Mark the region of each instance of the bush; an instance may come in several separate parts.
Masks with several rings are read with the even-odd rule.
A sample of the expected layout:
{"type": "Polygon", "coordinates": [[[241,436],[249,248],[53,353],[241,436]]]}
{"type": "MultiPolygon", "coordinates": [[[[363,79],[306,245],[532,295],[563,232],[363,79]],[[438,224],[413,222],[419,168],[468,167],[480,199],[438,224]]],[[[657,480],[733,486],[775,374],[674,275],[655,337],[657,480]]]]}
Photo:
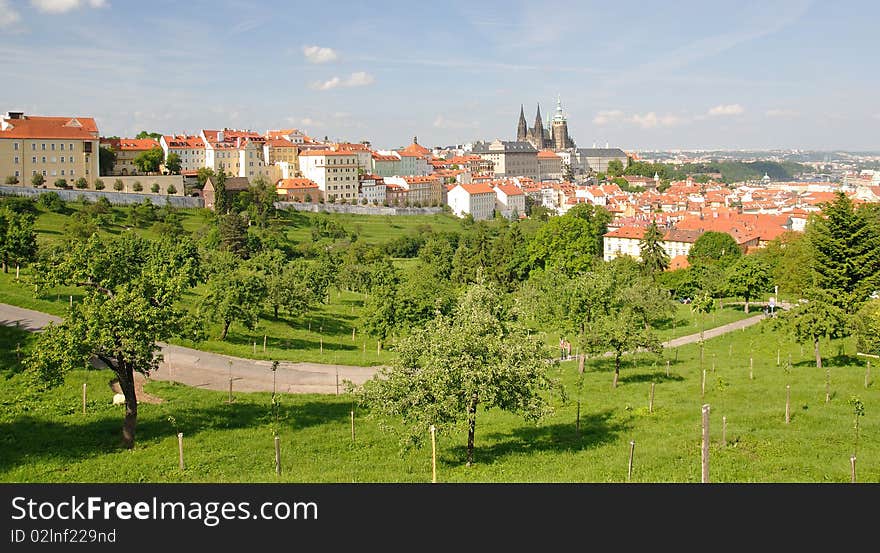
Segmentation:
{"type": "Polygon", "coordinates": [[[18,177],[14,176],[7,176],[5,180],[5,184],[10,185],[15,185],[19,184],[19,180],[18,177]]]}
{"type": "Polygon", "coordinates": [[[79,189],[84,189],[88,187],[88,183],[86,179],[83,177],[81,177],[74,182],[74,186],[79,189]]]}
{"type": "Polygon", "coordinates": [[[122,191],[124,188],[124,184],[122,180],[117,178],[114,182],[113,186],[114,190],[118,191],[122,191]]]}
{"type": "Polygon", "coordinates": [[[34,187],[39,187],[44,185],[45,183],[45,177],[40,174],[36,174],[32,176],[31,182],[34,187]]]}
{"type": "Polygon", "coordinates": [[[58,178],[54,183],[54,186],[58,188],[67,188],[67,180],[62,178],[58,178]]]}
{"type": "Polygon", "coordinates": [[[151,184],[150,189],[152,193],[158,193],[160,189],[160,188],[159,184],[154,182],[154,183],[151,184]]]}
{"type": "Polygon", "coordinates": [[[304,202],[309,203],[313,202],[312,201],[312,197],[311,195],[307,193],[304,197],[304,202]]]}
{"type": "Polygon", "coordinates": [[[38,197],[37,202],[40,206],[54,212],[63,212],[66,206],[64,202],[56,192],[46,192],[40,194],[38,197]]]}
{"type": "Polygon", "coordinates": [[[104,182],[99,178],[94,180],[94,186],[95,190],[103,190],[105,187],[104,182]]]}
{"type": "Polygon", "coordinates": [[[141,185],[140,181],[135,181],[132,186],[133,191],[138,192],[142,191],[143,189],[142,185],[141,185]]]}
{"type": "Polygon", "coordinates": [[[177,193],[177,189],[176,188],[173,184],[169,184],[166,190],[168,194],[172,195],[177,193]]]}

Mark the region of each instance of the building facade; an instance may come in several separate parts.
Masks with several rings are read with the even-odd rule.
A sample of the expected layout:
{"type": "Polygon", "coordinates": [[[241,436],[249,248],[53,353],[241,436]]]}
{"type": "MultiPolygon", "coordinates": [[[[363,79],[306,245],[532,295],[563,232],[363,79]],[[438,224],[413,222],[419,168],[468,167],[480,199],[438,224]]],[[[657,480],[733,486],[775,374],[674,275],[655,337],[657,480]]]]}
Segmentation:
{"type": "Polygon", "coordinates": [[[300,173],[305,177],[317,183],[326,200],[340,200],[344,199],[350,202],[358,201],[358,164],[357,155],[352,152],[325,150],[308,150],[300,153],[299,158],[300,173]]]}
{"type": "Polygon", "coordinates": [[[102,139],[100,145],[103,147],[113,150],[116,154],[116,159],[113,170],[108,174],[114,176],[141,175],[143,174],[134,162],[137,157],[144,153],[156,148],[161,148],[160,143],[153,139],[140,139],[124,138],[114,139],[102,139]]]}
{"type": "Polygon", "coordinates": [[[465,185],[457,184],[447,192],[447,202],[454,214],[460,217],[464,217],[469,214],[476,220],[488,220],[494,217],[496,194],[494,190],[486,184],[475,184],[465,185]]]}
{"type": "Polygon", "coordinates": [[[493,163],[495,177],[510,177],[521,176],[539,180],[538,161],[537,157],[538,151],[531,143],[522,141],[515,142],[496,140],[488,144],[482,143],[474,146],[473,153],[493,163]]]}

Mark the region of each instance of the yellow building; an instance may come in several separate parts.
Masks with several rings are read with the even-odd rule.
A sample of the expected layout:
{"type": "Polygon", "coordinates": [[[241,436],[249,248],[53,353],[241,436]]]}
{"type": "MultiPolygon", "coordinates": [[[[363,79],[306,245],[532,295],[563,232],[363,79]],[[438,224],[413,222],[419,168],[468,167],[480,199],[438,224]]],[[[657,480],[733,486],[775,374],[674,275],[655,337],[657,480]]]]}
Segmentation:
{"type": "Polygon", "coordinates": [[[100,145],[103,147],[113,150],[116,154],[116,161],[110,175],[116,176],[139,175],[145,174],[134,164],[134,160],[140,155],[155,148],[161,148],[159,142],[153,139],[116,138],[112,139],[102,139],[100,145]]]}
{"type": "Polygon", "coordinates": [[[85,178],[90,188],[94,186],[94,180],[99,177],[98,153],[99,149],[99,132],[94,118],[76,117],[54,117],[30,116],[20,112],[9,112],[0,122],[0,178],[5,180],[10,177],[23,185],[30,185],[34,176],[40,174],[49,185],[60,179],[65,179],[71,185],[79,178],[85,178]]]}

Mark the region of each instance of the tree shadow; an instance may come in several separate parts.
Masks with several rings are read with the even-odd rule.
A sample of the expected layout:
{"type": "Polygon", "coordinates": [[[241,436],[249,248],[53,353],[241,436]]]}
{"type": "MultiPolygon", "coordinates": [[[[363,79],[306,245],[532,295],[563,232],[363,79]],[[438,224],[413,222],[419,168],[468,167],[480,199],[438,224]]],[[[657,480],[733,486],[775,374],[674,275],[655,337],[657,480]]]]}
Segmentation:
{"type": "MultiPolygon", "coordinates": [[[[274,347],[282,347],[286,349],[312,350],[317,351],[322,347],[321,339],[313,340],[292,337],[288,338],[278,338],[276,337],[271,339],[270,344],[274,347]]],[[[225,343],[246,348],[252,346],[255,341],[257,344],[257,353],[262,353],[262,338],[230,332],[225,339],[221,343],[225,343]]],[[[360,349],[357,344],[342,344],[337,342],[327,341],[323,341],[323,347],[324,351],[351,351],[360,349]]]]}
{"type": "Polygon", "coordinates": [[[654,382],[658,383],[671,381],[680,382],[685,380],[682,376],[674,374],[666,375],[665,370],[652,373],[642,373],[627,375],[623,370],[618,382],[619,384],[630,383],[639,383],[654,382]]]}
{"type": "MultiPolygon", "coordinates": [[[[618,434],[629,429],[631,425],[621,422],[611,422],[613,411],[607,410],[601,412],[582,415],[580,421],[580,434],[578,435],[574,422],[548,425],[524,426],[514,429],[508,433],[491,433],[485,435],[486,440],[499,440],[491,445],[481,447],[478,441],[474,452],[475,462],[488,464],[496,462],[508,456],[536,452],[577,452],[616,440],[618,434]]],[[[464,462],[468,451],[464,445],[452,446],[448,451],[458,461],[464,462]]]]}

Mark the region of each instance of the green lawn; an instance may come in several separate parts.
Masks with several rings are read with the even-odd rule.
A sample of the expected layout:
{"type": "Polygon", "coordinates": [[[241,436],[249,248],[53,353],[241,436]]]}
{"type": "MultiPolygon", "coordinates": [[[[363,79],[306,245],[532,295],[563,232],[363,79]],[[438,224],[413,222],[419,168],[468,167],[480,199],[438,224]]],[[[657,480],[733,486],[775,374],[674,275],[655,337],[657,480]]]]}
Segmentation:
{"type": "MultiPolygon", "coordinates": [[[[813,366],[809,352],[762,325],[706,341],[706,397],[701,396],[698,346],[682,346],[667,378],[664,361],[645,355],[626,359],[618,389],[611,390],[611,366],[607,359],[589,361],[580,391],[574,362],[550,369],[566,383],[568,402],[552,398],[555,413],[535,426],[498,410],[480,412],[477,425],[475,466],[465,467],[465,431],[438,436],[438,479],[442,482],[624,482],[631,439],[635,441],[634,482],[698,482],[700,477],[700,405],[711,404],[711,479],[715,482],[849,482],[854,437],[852,407],[846,401],[857,394],[865,403],[858,453],[859,482],[880,482],[880,392],[874,383],[864,389],[865,358],[855,358],[852,340],[823,344],[825,361],[831,368],[832,402],[825,404],[825,376],[813,366]],[[784,424],[786,384],[791,384],[792,423],[784,424]],[[790,353],[795,366],[788,372],[775,364],[777,347],[784,366],[790,353]],[[647,412],[650,383],[656,384],[654,413],[647,412]],[[581,433],[575,434],[576,400],[581,399],[581,433]],[[721,444],[721,416],[727,417],[727,446],[721,444]],[[754,357],[754,379],[749,378],[749,356],[754,357]],[[708,359],[717,360],[714,373],[708,359]]],[[[160,382],[148,383],[147,391],[166,400],[160,405],[141,404],[137,447],[132,451],[119,450],[122,408],[111,406],[108,371],[81,371],[70,373],[64,386],[29,401],[20,377],[5,380],[0,390],[0,481],[219,482],[275,482],[270,394],[238,394],[233,405],[225,404],[226,394],[160,382]],[[187,468],[182,473],[177,467],[177,431],[184,434],[187,468]],[[81,383],[88,382],[88,414],[81,415],[81,383]]],[[[356,443],[350,442],[349,397],[285,394],[281,401],[280,433],[284,471],[281,482],[430,482],[430,445],[399,455],[397,438],[359,411],[356,418],[356,443]]],[[[0,329],[0,346],[22,339],[13,329],[0,329]]],[[[0,361],[13,371],[16,361],[7,353],[0,361]]]]}

